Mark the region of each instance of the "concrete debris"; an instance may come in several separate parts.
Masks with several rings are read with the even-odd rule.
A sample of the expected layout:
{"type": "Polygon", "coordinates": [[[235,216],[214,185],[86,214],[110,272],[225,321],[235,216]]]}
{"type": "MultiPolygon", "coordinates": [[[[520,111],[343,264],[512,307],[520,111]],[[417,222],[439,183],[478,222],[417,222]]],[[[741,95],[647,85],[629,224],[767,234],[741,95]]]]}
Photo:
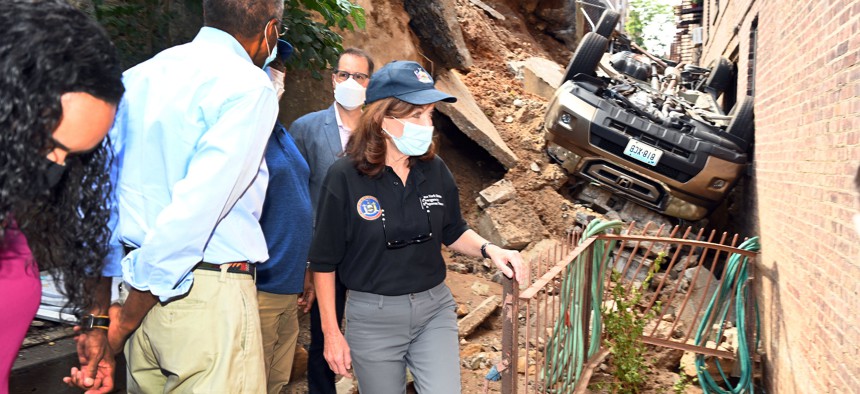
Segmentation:
{"type": "Polygon", "coordinates": [[[458,335],[461,337],[467,337],[497,309],[500,303],[500,297],[493,295],[484,300],[481,304],[458,322],[458,335]]]}
{"type": "Polygon", "coordinates": [[[490,287],[486,284],[479,282],[474,282],[472,286],[471,287],[472,293],[478,296],[486,296],[488,295],[490,291],[490,287]]]}
{"type": "Polygon", "coordinates": [[[521,99],[518,98],[513,101],[513,105],[518,108],[525,106],[525,102],[521,99]]]}
{"type": "Polygon", "coordinates": [[[531,243],[541,238],[546,231],[536,213],[531,207],[516,200],[512,200],[500,205],[494,205],[480,212],[476,227],[477,232],[495,244],[503,248],[521,250],[531,243]]]}
{"type": "Polygon", "coordinates": [[[458,318],[461,318],[465,316],[469,313],[469,310],[467,306],[463,304],[457,304],[456,314],[458,318]]]}
{"type": "Polygon", "coordinates": [[[506,20],[505,16],[487,4],[480,0],[470,0],[471,3],[477,6],[483,10],[489,15],[494,18],[502,21],[506,20]]]}
{"type": "MultiPolygon", "coordinates": [[[[546,258],[552,258],[554,251],[561,246],[560,242],[554,239],[544,239],[536,243],[533,243],[521,252],[521,256],[525,262],[529,263],[531,267],[535,267],[539,259],[546,258]]],[[[553,264],[556,262],[550,261],[545,261],[544,264],[553,264]]]]}
{"type": "Polygon", "coordinates": [[[507,63],[508,67],[512,74],[514,74],[514,79],[519,80],[524,80],[524,71],[525,61],[509,61],[507,63]]]}
{"type": "Polygon", "coordinates": [[[530,169],[535,172],[539,172],[538,173],[541,171],[540,167],[537,163],[533,162],[530,165],[530,169]]]}
{"type": "Polygon", "coordinates": [[[542,97],[549,101],[561,83],[563,76],[563,71],[560,65],[551,60],[539,57],[529,57],[525,62],[523,71],[525,91],[542,97]]]}
{"type": "Polygon", "coordinates": [[[460,352],[460,358],[463,359],[468,358],[485,350],[483,344],[473,343],[464,347],[460,352]]]}
{"type": "Polygon", "coordinates": [[[481,208],[484,209],[494,204],[502,204],[516,197],[516,190],[512,182],[506,179],[503,179],[480,191],[475,203],[481,208]]]}
{"type": "Polygon", "coordinates": [[[487,370],[493,366],[497,361],[501,359],[501,352],[480,352],[469,357],[462,359],[461,364],[464,367],[471,370],[487,370]]]}
{"type": "Polygon", "coordinates": [[[467,274],[470,273],[470,269],[465,265],[467,264],[459,263],[450,263],[452,264],[448,264],[448,269],[451,271],[463,274],[467,274]]]}
{"type": "Polygon", "coordinates": [[[514,117],[510,115],[509,115],[505,117],[504,122],[507,123],[513,123],[514,121],[514,117]]]}
{"type": "Polygon", "coordinates": [[[620,272],[627,266],[624,276],[626,279],[640,282],[644,281],[647,276],[649,270],[653,264],[653,259],[647,258],[637,255],[631,259],[631,251],[626,249],[620,252],[620,253],[616,250],[613,255],[614,270],[620,272]],[[628,258],[631,261],[628,263],[628,258]]]}
{"type": "MultiPolygon", "coordinates": [[[[403,7],[410,17],[409,25],[420,41],[423,47],[430,50],[436,62],[435,67],[440,68],[468,69],[473,63],[469,50],[465,43],[457,16],[454,0],[403,0],[403,7]]],[[[454,95],[459,98],[463,96],[454,95]]]]}
{"type": "Polygon", "coordinates": [[[518,158],[502,139],[498,131],[475,101],[467,87],[463,83],[457,71],[441,71],[436,80],[436,88],[454,96],[458,98],[457,103],[439,103],[436,108],[443,114],[449,117],[456,126],[508,169],[516,167],[518,158]]]}
{"type": "Polygon", "coordinates": [[[555,164],[550,164],[545,166],[541,173],[541,177],[547,184],[555,190],[559,189],[567,182],[568,178],[565,172],[559,165],[555,164]]]}
{"type": "Polygon", "coordinates": [[[648,222],[653,222],[652,227],[657,228],[665,224],[664,235],[668,234],[672,226],[667,217],[634,203],[631,202],[624,205],[619,212],[622,219],[626,222],[637,221],[637,226],[642,227],[648,222]]]}

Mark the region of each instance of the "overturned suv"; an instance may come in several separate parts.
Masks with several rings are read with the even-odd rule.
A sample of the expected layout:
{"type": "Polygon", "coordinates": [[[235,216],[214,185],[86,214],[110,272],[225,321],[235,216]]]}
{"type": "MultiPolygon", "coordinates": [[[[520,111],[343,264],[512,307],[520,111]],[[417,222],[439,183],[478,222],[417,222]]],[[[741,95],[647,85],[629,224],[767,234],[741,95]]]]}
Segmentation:
{"type": "Polygon", "coordinates": [[[547,151],[572,176],[611,193],[671,217],[692,221],[702,219],[720,203],[745,170],[753,127],[753,102],[751,97],[742,98],[728,114],[723,113],[715,99],[728,83],[732,65],[722,58],[710,69],[689,66],[673,67],[654,57],[618,49],[620,37],[610,39],[595,33],[587,33],[579,45],[565,73],[564,82],[550,102],[545,119],[547,151]]]}

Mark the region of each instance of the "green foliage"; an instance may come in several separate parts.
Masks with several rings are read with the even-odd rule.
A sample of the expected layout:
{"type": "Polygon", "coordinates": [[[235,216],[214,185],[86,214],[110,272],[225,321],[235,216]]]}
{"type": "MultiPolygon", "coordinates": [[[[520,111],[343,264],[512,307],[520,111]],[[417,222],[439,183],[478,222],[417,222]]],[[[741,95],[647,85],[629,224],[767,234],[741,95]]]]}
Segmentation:
{"type": "MultiPolygon", "coordinates": [[[[117,2],[102,0],[94,0],[96,19],[105,27],[118,49],[124,66],[129,67],[146,60],[162,50],[191,40],[202,25],[202,0],[128,0],[117,2]]],[[[283,23],[289,30],[283,38],[291,43],[295,50],[287,65],[289,70],[303,69],[310,70],[315,78],[321,79],[321,70],[333,68],[342,49],[342,37],[331,29],[349,30],[364,29],[366,22],[364,9],[348,0],[285,0],[283,23]]]]}
{"type": "Polygon", "coordinates": [[[659,39],[655,34],[646,32],[648,26],[655,23],[659,23],[672,20],[674,16],[672,9],[664,0],[631,0],[628,6],[629,12],[625,27],[626,31],[632,40],[642,47],[650,50],[656,48],[649,48],[650,44],[659,39]]]}
{"type": "Polygon", "coordinates": [[[320,71],[335,67],[339,54],[343,51],[342,37],[330,29],[335,28],[345,30],[364,29],[366,23],[364,9],[346,0],[286,0],[283,24],[290,29],[283,38],[293,44],[295,50],[287,65],[288,70],[303,69],[310,70],[314,78],[321,79],[322,75],[320,71]],[[322,22],[315,20],[312,12],[316,13],[322,22]]]}
{"type": "Polygon", "coordinates": [[[118,49],[122,63],[126,67],[130,67],[151,57],[162,50],[179,43],[186,42],[192,38],[198,27],[197,25],[185,32],[181,29],[171,29],[171,24],[174,23],[178,14],[177,9],[182,7],[201,16],[198,23],[202,25],[202,0],[186,0],[182,1],[160,0],[130,0],[119,2],[107,2],[103,0],[93,0],[95,17],[107,31],[118,49]]]}
{"type": "MultiPolygon", "coordinates": [[[[644,293],[638,288],[633,288],[629,295],[626,288],[621,285],[621,274],[613,271],[611,275],[611,280],[615,285],[611,291],[612,298],[617,309],[614,311],[608,308],[603,308],[602,312],[604,319],[604,345],[610,349],[611,356],[612,374],[615,380],[612,392],[627,393],[638,393],[646,381],[645,373],[648,367],[644,356],[646,349],[645,345],[640,341],[646,322],[654,317],[654,309],[660,309],[659,304],[646,315],[642,316],[637,312],[644,293]]],[[[665,253],[660,252],[649,270],[648,274],[641,287],[646,288],[665,258],[665,253]]]]}

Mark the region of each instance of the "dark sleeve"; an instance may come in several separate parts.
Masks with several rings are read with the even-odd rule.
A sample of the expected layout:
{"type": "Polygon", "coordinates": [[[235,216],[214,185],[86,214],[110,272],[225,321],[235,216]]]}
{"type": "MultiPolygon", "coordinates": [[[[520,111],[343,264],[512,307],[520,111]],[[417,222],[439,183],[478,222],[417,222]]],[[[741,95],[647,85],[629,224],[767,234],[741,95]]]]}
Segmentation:
{"type": "Polygon", "coordinates": [[[336,170],[338,166],[332,166],[328,172],[324,180],[318,208],[313,238],[308,258],[311,270],[319,272],[334,272],[342,260],[346,249],[348,221],[349,215],[345,203],[348,199],[343,174],[336,170]]]}
{"type": "Polygon", "coordinates": [[[438,159],[441,173],[441,177],[444,196],[445,206],[442,241],[445,245],[449,245],[457,241],[464,232],[466,232],[469,228],[464,219],[462,218],[459,199],[459,190],[449,169],[440,159],[438,159]]]}

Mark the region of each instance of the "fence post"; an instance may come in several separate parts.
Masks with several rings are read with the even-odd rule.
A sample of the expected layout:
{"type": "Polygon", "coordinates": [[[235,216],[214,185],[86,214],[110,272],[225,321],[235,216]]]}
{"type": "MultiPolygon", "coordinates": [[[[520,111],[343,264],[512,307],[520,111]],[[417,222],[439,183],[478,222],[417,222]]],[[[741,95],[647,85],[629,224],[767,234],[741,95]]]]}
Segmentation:
{"type": "Polygon", "coordinates": [[[501,382],[502,394],[517,394],[517,374],[518,352],[519,348],[518,343],[517,327],[519,322],[518,317],[519,304],[518,300],[519,292],[519,283],[514,279],[509,279],[505,278],[503,281],[503,309],[502,313],[503,321],[502,346],[502,359],[500,365],[504,368],[501,372],[501,382]]]}

